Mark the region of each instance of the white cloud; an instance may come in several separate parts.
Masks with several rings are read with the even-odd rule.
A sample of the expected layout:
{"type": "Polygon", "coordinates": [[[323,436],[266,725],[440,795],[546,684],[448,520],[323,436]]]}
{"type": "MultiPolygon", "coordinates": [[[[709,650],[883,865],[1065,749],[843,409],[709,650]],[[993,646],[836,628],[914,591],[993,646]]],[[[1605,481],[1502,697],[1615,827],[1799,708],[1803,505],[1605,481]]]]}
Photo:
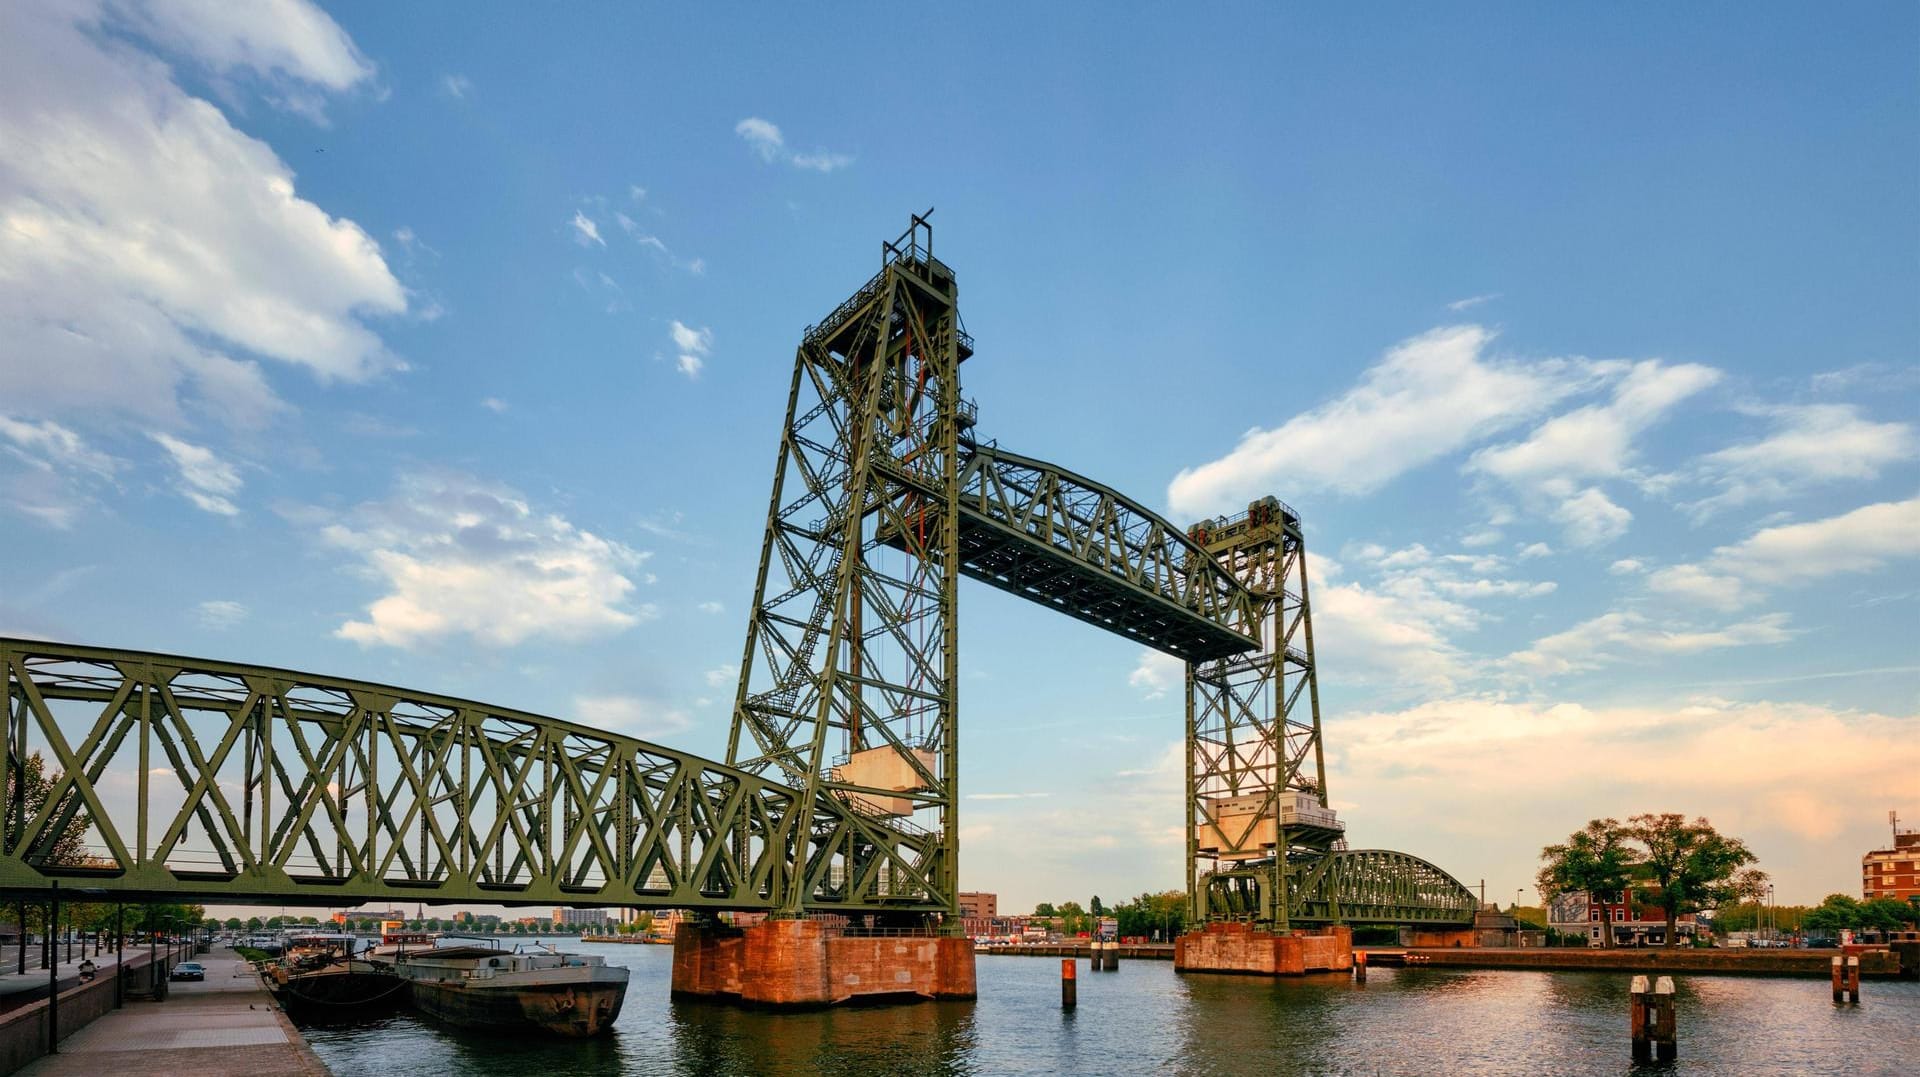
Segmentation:
{"type": "Polygon", "coordinates": [[[1485,528],[1471,533],[1461,538],[1460,542],[1463,547],[1474,548],[1488,546],[1496,544],[1504,537],[1501,531],[1491,528],[1485,528]]]}
{"type": "Polygon", "coordinates": [[[570,224],[574,230],[576,242],[583,246],[599,245],[604,248],[606,244],[599,231],[597,224],[581,211],[577,210],[570,224]]]}
{"type": "Polygon", "coordinates": [[[473,90],[473,83],[467,76],[460,74],[446,74],[441,81],[441,89],[447,96],[457,99],[466,99],[473,90]]]}
{"type": "Polygon", "coordinates": [[[1766,527],[1738,543],[1717,548],[1700,563],[1673,565],[1649,576],[1649,587],[1654,591],[1713,608],[1732,609],[1752,603],[1771,588],[1807,583],[1833,575],[1875,572],[1895,560],[1920,558],[1920,497],[1904,501],[1871,504],[1840,515],[1819,520],[1766,527]]]}
{"type": "Polygon", "coordinates": [[[1895,422],[1874,422],[1862,416],[1858,407],[1842,404],[1814,404],[1748,409],[1771,420],[1772,431],[1764,438],[1731,446],[1704,456],[1690,475],[1694,480],[1718,486],[1721,492],[1688,506],[1700,515],[1761,500],[1776,500],[1817,485],[1877,479],[1885,467],[1920,454],[1920,444],[1911,425],[1895,422]]]}
{"type": "Polygon", "coordinates": [[[1630,558],[1624,558],[1613,561],[1609,567],[1609,572],[1614,575],[1626,575],[1637,574],[1645,570],[1646,566],[1642,561],[1630,558]]]}
{"type": "Polygon", "coordinates": [[[713,338],[711,330],[706,328],[695,329],[676,320],[672,320],[670,327],[670,335],[677,351],[676,368],[691,379],[698,377],[704,366],[705,359],[710,355],[713,338]]]}
{"type": "Polygon", "coordinates": [[[1518,551],[1517,556],[1519,560],[1527,560],[1551,556],[1553,552],[1551,546],[1543,542],[1535,542],[1526,545],[1518,551]]]}
{"type": "Polygon", "coordinates": [[[812,153],[794,153],[789,158],[790,163],[798,168],[827,173],[852,165],[854,159],[851,155],[824,151],[819,151],[812,153]]]}
{"type": "Polygon", "coordinates": [[[1564,526],[1569,543],[1592,547],[1620,537],[1631,523],[1632,513],[1614,502],[1593,480],[1637,476],[1631,466],[1635,456],[1634,440],[1678,404],[1719,381],[1719,371],[1695,364],[1666,365],[1654,359],[1633,363],[1598,363],[1594,369],[1615,382],[1611,399],[1605,403],[1584,406],[1546,420],[1521,441],[1479,450],[1469,461],[1469,470],[1504,480],[1537,506],[1549,506],[1548,514],[1564,526]]]}
{"type": "Polygon", "coordinates": [[[58,529],[68,529],[94,500],[93,488],[112,484],[122,462],[90,446],[80,434],[54,421],[16,420],[0,414],[0,449],[20,466],[0,476],[0,493],[8,507],[58,529]]]}
{"type": "Polygon", "coordinates": [[[390,499],[359,505],[344,520],[327,522],[311,509],[300,515],[321,525],[320,537],[328,546],[358,557],[362,573],[387,592],[369,605],[365,619],[344,622],[334,634],[357,643],[403,647],[459,634],[489,646],[513,646],[529,639],[577,640],[616,633],[658,615],[653,605],[631,605],[632,573],[650,556],[582,529],[558,514],[536,512],[516,491],[449,472],[404,475],[390,499]]]}
{"type": "Polygon", "coordinates": [[[1128,684],[1148,699],[1159,699],[1177,687],[1185,692],[1186,662],[1157,650],[1143,649],[1138,657],[1135,668],[1129,673],[1128,684]]]}
{"type": "Polygon", "coordinates": [[[777,125],[754,116],[740,121],[734,131],[766,162],[776,161],[784,151],[784,138],[777,125]]]}
{"type": "Polygon", "coordinates": [[[1393,575],[1373,586],[1356,582],[1336,582],[1340,566],[1325,560],[1310,563],[1316,658],[1323,682],[1378,683],[1394,689],[1449,691],[1470,672],[1464,656],[1451,641],[1451,635],[1476,628],[1482,618],[1472,607],[1440,594],[1425,575],[1416,573],[1393,575]]]}
{"type": "Polygon", "coordinates": [[[1592,547],[1617,539],[1627,531],[1632,519],[1632,513],[1614,502],[1597,487],[1588,487],[1566,498],[1551,513],[1553,519],[1564,526],[1567,539],[1573,546],[1592,547]]]}
{"type": "Polygon", "coordinates": [[[1485,357],[1493,333],[1472,325],[1437,329],[1396,345],[1347,392],[1274,428],[1250,430],[1227,456],[1177,473],[1167,495],[1174,512],[1191,518],[1239,509],[1254,498],[1283,487],[1291,491],[1326,489],[1365,494],[1404,473],[1535,416],[1587,383],[1587,365],[1565,361],[1509,362],[1485,357]]]}
{"type": "Polygon", "coordinates": [[[503,414],[509,409],[509,405],[504,400],[494,397],[485,397],[480,402],[480,406],[496,414],[503,414]]]}
{"type": "Polygon", "coordinates": [[[167,452],[177,472],[176,490],[201,510],[218,515],[233,516],[240,512],[231,499],[242,488],[243,482],[236,468],[208,449],[164,434],[152,434],[153,439],[167,452]]]}
{"type": "Polygon", "coordinates": [[[344,31],[324,11],[306,0],[262,0],[241,4],[212,3],[205,0],[121,0],[108,6],[125,19],[129,28],[161,44],[185,53],[220,76],[251,75],[269,81],[269,101],[323,122],[322,98],[301,84],[309,84],[331,92],[344,92],[372,79],[375,70],[344,31]]]}
{"type": "Polygon", "coordinates": [[[196,609],[197,618],[202,626],[212,629],[221,630],[233,627],[246,619],[249,613],[248,608],[239,602],[228,600],[210,600],[199,603],[196,609]]]}
{"type": "Polygon", "coordinates": [[[725,608],[722,602],[715,601],[704,601],[697,604],[698,611],[709,615],[719,615],[725,613],[725,608]]]}
{"type": "Polygon", "coordinates": [[[726,665],[709,669],[703,673],[703,679],[709,687],[719,687],[737,684],[740,668],[736,665],[726,665]]]}
{"type": "Polygon", "coordinates": [[[1733,546],[1717,548],[1709,560],[1710,566],[1760,584],[1775,585],[1809,581],[1831,575],[1875,571],[1891,560],[1920,557],[1920,497],[1904,501],[1872,504],[1835,517],[1815,521],[1769,527],[1733,546]]]}
{"type": "Polygon", "coordinates": [[[749,117],[736,124],[735,131],[765,163],[784,161],[797,168],[827,173],[851,165],[855,159],[849,155],[823,150],[806,153],[791,152],[787,148],[783,134],[777,125],[757,117],[749,117]]]}
{"type": "Polygon", "coordinates": [[[1912,797],[1913,774],[1920,771],[1920,742],[1910,735],[1920,714],[1877,714],[1792,703],[1685,700],[1609,707],[1449,698],[1412,707],[1332,716],[1327,737],[1342,777],[1336,788],[1365,805],[1373,820],[1365,841],[1391,848],[1426,848],[1429,856],[1458,875],[1529,882],[1537,865],[1537,850],[1600,815],[1624,816],[1654,806],[1708,816],[1720,829],[1749,841],[1781,884],[1782,902],[1817,902],[1838,880],[1857,876],[1859,851],[1883,832],[1886,806],[1912,797]]]}
{"type": "MultiPolygon", "coordinates": [[[[0,364],[0,395],[15,412],[118,411],[150,424],[178,425],[183,392],[233,426],[261,426],[282,408],[254,358],[302,366],[321,379],[362,380],[401,366],[363,321],[367,317],[405,313],[409,300],[372,239],[352,221],[337,219],[296,195],[292,170],[266,145],[235,130],[218,108],[181,90],[169,68],[114,34],[130,27],[84,7],[37,4],[0,4],[0,132],[0,326],[11,360],[0,364]]],[[[308,4],[215,5],[168,2],[115,6],[135,29],[225,73],[245,67],[267,78],[300,80],[330,92],[360,83],[372,73],[330,19],[308,4]]]]}
{"type": "Polygon", "coordinates": [[[1464,311],[1483,304],[1502,298],[1503,294],[1497,292],[1477,295],[1450,302],[1446,305],[1448,310],[1455,312],[1464,311]]]}
{"type": "Polygon", "coordinates": [[[1527,649],[1505,657],[1503,666],[1537,676],[1552,676],[1595,669],[1636,655],[1684,655],[1734,647],[1783,643],[1792,638],[1784,614],[1768,614],[1751,621],[1704,629],[1673,629],[1634,611],[1617,611],[1597,616],[1562,632],[1540,638],[1527,649]]]}
{"type": "Polygon", "coordinates": [[[633,202],[640,202],[645,200],[648,193],[646,188],[636,184],[629,185],[629,196],[633,202]]]}
{"type": "Polygon", "coordinates": [[[616,694],[612,695],[578,695],[574,697],[574,708],[578,722],[602,730],[642,739],[651,739],[685,731],[693,725],[691,717],[682,709],[650,698],[616,694]]]}
{"type": "Polygon", "coordinates": [[[1730,575],[1713,573],[1696,565],[1683,564],[1659,569],[1648,575],[1647,586],[1653,592],[1673,596],[1694,604],[1722,610],[1736,609],[1753,601],[1755,597],[1741,579],[1730,575]]]}

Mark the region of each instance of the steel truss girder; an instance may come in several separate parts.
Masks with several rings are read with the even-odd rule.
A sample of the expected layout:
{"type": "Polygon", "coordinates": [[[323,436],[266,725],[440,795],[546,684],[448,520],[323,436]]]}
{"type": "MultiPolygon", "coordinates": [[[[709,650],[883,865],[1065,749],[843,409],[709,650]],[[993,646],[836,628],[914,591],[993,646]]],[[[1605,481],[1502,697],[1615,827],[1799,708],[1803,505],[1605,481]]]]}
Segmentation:
{"type": "Polygon", "coordinates": [[[1392,850],[1351,850],[1334,852],[1296,867],[1297,877],[1289,896],[1289,919],[1298,925],[1340,923],[1465,926],[1472,924],[1477,903],[1474,894],[1445,871],[1420,858],[1392,850]]]}
{"type": "MultiPolygon", "coordinates": [[[[345,904],[377,900],[763,910],[778,908],[796,884],[794,862],[811,863],[827,845],[858,849],[868,865],[914,865],[932,856],[932,838],[872,826],[835,800],[803,807],[800,792],[693,755],[556,719],[408,689],[276,669],[149,653],[0,638],[8,708],[0,767],[16,774],[33,751],[58,778],[44,805],[9,811],[0,838],[0,892],[42,892],[57,878],[69,887],[119,898],[345,904]],[[81,862],[59,861],[51,851],[69,830],[83,834],[81,862]]],[[[814,905],[851,912],[897,910],[901,900],[851,901],[841,879],[831,878],[814,890],[814,905]]]]}
{"type": "Polygon", "coordinates": [[[1052,464],[981,444],[968,446],[960,475],[960,558],[964,574],[1183,659],[1203,661],[1258,648],[1260,618],[1255,599],[1237,579],[1170,522],[1112,489],[1052,464]]]}

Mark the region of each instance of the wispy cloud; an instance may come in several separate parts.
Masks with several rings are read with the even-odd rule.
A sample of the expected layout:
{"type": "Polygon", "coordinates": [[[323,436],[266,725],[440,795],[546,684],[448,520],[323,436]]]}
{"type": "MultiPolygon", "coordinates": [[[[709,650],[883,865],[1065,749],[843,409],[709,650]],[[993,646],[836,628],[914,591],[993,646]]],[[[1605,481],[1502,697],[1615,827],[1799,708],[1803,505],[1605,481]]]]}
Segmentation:
{"type": "Polygon", "coordinates": [[[1446,305],[1448,310],[1456,312],[1464,311],[1501,298],[1503,293],[1496,292],[1477,295],[1451,302],[1446,305]]]}
{"type": "Polygon", "coordinates": [[[583,211],[576,210],[571,222],[576,242],[583,246],[590,247],[596,245],[604,248],[606,244],[595,221],[585,215],[583,211]]]}
{"type": "Polygon", "coordinates": [[[799,169],[828,173],[850,166],[855,161],[851,155],[820,149],[809,152],[794,152],[788,149],[783,133],[776,124],[758,117],[749,117],[736,124],[735,132],[764,163],[784,162],[799,169]]]}
{"type": "Polygon", "coordinates": [[[246,619],[249,613],[246,606],[236,601],[228,600],[208,600],[200,603],[196,608],[196,617],[203,626],[211,629],[222,630],[233,627],[246,619]]]}
{"type": "Polygon", "coordinates": [[[696,329],[676,320],[671,321],[670,336],[677,352],[676,368],[690,379],[698,378],[711,352],[713,337],[711,330],[704,327],[696,329]]]}
{"type": "Polygon", "coordinates": [[[165,434],[152,434],[153,438],[167,453],[176,470],[176,489],[187,500],[203,511],[222,516],[236,516],[240,510],[231,500],[242,488],[243,482],[236,468],[209,449],[165,434]]]}

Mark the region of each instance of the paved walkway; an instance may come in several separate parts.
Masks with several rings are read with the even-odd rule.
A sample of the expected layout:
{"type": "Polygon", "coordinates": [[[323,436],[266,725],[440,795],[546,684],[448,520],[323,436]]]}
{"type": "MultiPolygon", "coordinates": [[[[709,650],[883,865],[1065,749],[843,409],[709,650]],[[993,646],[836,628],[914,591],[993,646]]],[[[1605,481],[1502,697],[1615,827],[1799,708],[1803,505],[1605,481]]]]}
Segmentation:
{"type": "MultiPolygon", "coordinates": [[[[27,972],[17,972],[17,950],[11,946],[0,947],[0,1013],[46,997],[49,976],[46,968],[38,964],[40,956],[38,944],[30,944],[27,956],[27,972]]],[[[59,967],[60,983],[62,991],[78,985],[82,948],[76,944],[73,950],[74,958],[70,961],[65,960],[66,948],[61,946],[59,967]]],[[[109,977],[117,962],[115,952],[110,948],[96,956],[88,948],[87,952],[96,965],[98,976],[109,977]]],[[[143,959],[147,953],[146,945],[142,944],[136,948],[131,946],[125,951],[130,965],[143,959]]],[[[163,957],[166,952],[164,947],[159,952],[163,957]]]]}
{"type": "Polygon", "coordinates": [[[165,1003],[131,1001],[122,1009],[110,1012],[62,1042],[59,1055],[42,1058],[20,1072],[31,1077],[98,1077],[107,1073],[193,1074],[197,1077],[251,1077],[281,1074],[324,1077],[326,1070],[271,999],[253,969],[230,950],[222,948],[197,958],[208,969],[206,982],[174,982],[165,1003]]]}

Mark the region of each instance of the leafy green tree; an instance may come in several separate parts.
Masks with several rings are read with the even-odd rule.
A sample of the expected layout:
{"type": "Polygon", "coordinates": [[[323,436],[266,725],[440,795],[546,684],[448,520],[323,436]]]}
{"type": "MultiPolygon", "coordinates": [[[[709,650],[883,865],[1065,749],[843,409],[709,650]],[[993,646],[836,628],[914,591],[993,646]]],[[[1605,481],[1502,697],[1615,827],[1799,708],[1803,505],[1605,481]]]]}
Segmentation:
{"type": "Polygon", "coordinates": [[[1720,834],[1703,816],[1690,821],[1679,813],[1652,813],[1633,816],[1629,821],[1628,835],[1641,846],[1643,871],[1659,889],[1648,900],[1665,913],[1667,947],[1678,946],[1677,928],[1678,915],[1712,909],[1739,898],[1752,898],[1765,892],[1767,873],[1747,867],[1757,859],[1744,842],[1720,834]]]}
{"type": "Polygon", "coordinates": [[[1033,916],[1040,917],[1050,918],[1058,915],[1056,908],[1051,902],[1042,902],[1036,905],[1033,916]]]}
{"type": "MultiPolygon", "coordinates": [[[[22,760],[20,789],[15,791],[13,768],[5,768],[4,782],[0,784],[0,794],[3,798],[6,833],[17,836],[40,813],[62,775],[57,771],[49,775],[40,752],[36,751],[22,760]]],[[[45,854],[45,863],[59,865],[81,865],[90,859],[85,849],[85,834],[92,824],[91,815],[77,805],[78,794],[69,787],[48,817],[51,824],[73,810],[72,818],[63,826],[45,854]]]]}
{"type": "Polygon", "coordinates": [[[244,922],[237,917],[230,917],[226,920],[224,925],[228,930],[237,931],[244,927],[244,922]]]}
{"type": "Polygon", "coordinates": [[[1105,911],[1101,900],[1098,895],[1094,895],[1091,899],[1089,907],[1089,911],[1092,916],[1097,917],[1104,915],[1105,911]]]}
{"type": "MultiPolygon", "coordinates": [[[[1566,842],[1544,847],[1541,853],[1542,865],[1536,877],[1536,884],[1545,902],[1550,903],[1557,895],[1584,890],[1597,902],[1619,902],[1630,881],[1635,857],[1628,840],[1628,831],[1614,818],[1591,820],[1585,828],[1570,835],[1566,842]]],[[[1611,949],[1614,943],[1610,918],[1602,915],[1602,945],[1611,949]]]]}
{"type": "Polygon", "coordinates": [[[263,927],[263,923],[260,917],[256,916],[251,916],[246,922],[245,926],[249,933],[257,933],[261,931],[263,927]]]}

